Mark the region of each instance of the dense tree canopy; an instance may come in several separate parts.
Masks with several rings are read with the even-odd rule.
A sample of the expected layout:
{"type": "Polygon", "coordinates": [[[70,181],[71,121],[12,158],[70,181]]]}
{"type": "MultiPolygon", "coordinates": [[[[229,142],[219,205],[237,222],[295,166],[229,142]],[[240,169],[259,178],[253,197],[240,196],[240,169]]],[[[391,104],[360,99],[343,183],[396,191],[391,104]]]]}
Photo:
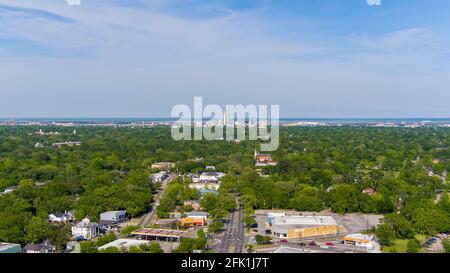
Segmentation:
{"type": "Polygon", "coordinates": [[[45,222],[49,213],[74,210],[77,220],[87,216],[96,222],[101,211],[124,209],[132,216],[140,215],[149,209],[155,186],[149,179],[151,163],[158,161],[171,161],[176,163],[179,177],[169,185],[157,211],[159,217],[165,217],[176,207],[182,206],[185,200],[200,198],[199,192],[188,188],[189,179],[183,177],[188,172],[197,173],[205,170],[205,166],[214,165],[217,170],[227,174],[222,180],[219,196],[205,196],[201,203],[213,217],[219,219],[234,205],[231,193],[239,193],[239,200],[244,207],[246,223],[251,224],[250,216],[254,209],[272,208],[317,211],[328,209],[338,213],[359,212],[388,214],[379,234],[385,234],[388,242],[391,236],[410,239],[417,233],[432,234],[450,230],[450,203],[448,199],[450,160],[450,128],[407,128],[343,127],[283,127],[280,131],[280,148],[272,154],[278,165],[255,170],[253,154],[259,147],[260,141],[243,141],[239,143],[223,141],[174,141],[170,136],[170,127],[143,128],[79,127],[75,136],[72,132],[74,128],[45,126],[44,131],[59,131],[61,135],[39,136],[34,134],[38,127],[0,126],[0,192],[11,186],[17,186],[16,191],[0,196],[0,241],[23,243],[40,241],[47,238],[60,246],[65,239],[66,227],[54,227],[45,222]],[[65,141],[82,141],[82,146],[55,148],[50,144],[65,141]],[[371,187],[376,193],[369,195],[362,191],[371,187]],[[34,147],[37,142],[42,143],[44,148],[34,147]]]}

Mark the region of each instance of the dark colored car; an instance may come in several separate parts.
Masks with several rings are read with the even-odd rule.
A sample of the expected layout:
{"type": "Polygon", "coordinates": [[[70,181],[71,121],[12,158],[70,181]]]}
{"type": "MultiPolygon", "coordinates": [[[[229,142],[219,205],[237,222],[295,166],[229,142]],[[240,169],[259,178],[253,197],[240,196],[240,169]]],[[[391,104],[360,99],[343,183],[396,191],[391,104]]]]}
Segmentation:
{"type": "Polygon", "coordinates": [[[311,243],[310,241],[308,245],[311,246],[315,246],[313,247],[317,246],[317,243],[313,241],[311,241],[311,243]]]}
{"type": "Polygon", "coordinates": [[[284,239],[283,239],[278,242],[282,243],[288,243],[288,241],[284,239]]]}

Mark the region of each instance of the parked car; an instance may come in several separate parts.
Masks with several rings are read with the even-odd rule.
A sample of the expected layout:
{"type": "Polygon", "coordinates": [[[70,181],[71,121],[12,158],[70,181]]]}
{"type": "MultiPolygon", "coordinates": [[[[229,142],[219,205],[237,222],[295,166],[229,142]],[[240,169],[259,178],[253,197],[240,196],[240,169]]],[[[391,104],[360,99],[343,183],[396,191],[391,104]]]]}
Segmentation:
{"type": "Polygon", "coordinates": [[[272,233],[272,231],[268,229],[265,231],[266,236],[267,235],[273,234],[272,233]]]}
{"type": "Polygon", "coordinates": [[[299,245],[302,246],[306,246],[306,243],[302,242],[300,242],[299,245]]]}
{"type": "Polygon", "coordinates": [[[288,243],[288,240],[284,239],[283,239],[278,242],[282,243],[288,243]]]}
{"type": "Polygon", "coordinates": [[[331,242],[326,242],[326,246],[335,246],[335,244],[331,242]]]}
{"type": "Polygon", "coordinates": [[[317,246],[317,243],[315,241],[312,241],[307,244],[310,246],[315,246],[313,247],[317,246]]]}

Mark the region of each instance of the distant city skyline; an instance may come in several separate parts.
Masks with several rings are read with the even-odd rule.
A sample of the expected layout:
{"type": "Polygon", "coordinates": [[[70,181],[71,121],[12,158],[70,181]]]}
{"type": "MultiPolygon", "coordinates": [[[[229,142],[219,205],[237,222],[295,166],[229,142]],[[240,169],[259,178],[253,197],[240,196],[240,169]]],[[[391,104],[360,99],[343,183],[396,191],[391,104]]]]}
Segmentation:
{"type": "Polygon", "coordinates": [[[67,5],[66,0],[1,0],[0,8],[0,118],[105,118],[114,117],[161,118],[170,117],[171,108],[177,104],[192,105],[194,96],[202,96],[207,104],[280,105],[280,117],[288,118],[450,118],[450,17],[450,2],[445,0],[428,1],[412,0],[383,0],[381,5],[368,5],[367,0],[321,1],[299,0],[188,0],[85,0],[79,5],[67,5]]]}

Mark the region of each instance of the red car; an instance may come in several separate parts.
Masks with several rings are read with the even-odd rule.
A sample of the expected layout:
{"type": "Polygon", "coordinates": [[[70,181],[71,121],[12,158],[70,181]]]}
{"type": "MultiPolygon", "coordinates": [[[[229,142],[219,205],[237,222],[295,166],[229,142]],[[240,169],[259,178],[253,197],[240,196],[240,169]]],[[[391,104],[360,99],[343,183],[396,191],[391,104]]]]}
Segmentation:
{"type": "Polygon", "coordinates": [[[310,241],[308,245],[311,246],[315,246],[313,247],[317,246],[317,243],[313,241],[311,243],[310,241]]]}
{"type": "Polygon", "coordinates": [[[335,246],[334,243],[330,242],[326,242],[326,246],[335,246]]]}
{"type": "Polygon", "coordinates": [[[279,241],[281,243],[288,243],[288,241],[284,239],[279,241]]]}

